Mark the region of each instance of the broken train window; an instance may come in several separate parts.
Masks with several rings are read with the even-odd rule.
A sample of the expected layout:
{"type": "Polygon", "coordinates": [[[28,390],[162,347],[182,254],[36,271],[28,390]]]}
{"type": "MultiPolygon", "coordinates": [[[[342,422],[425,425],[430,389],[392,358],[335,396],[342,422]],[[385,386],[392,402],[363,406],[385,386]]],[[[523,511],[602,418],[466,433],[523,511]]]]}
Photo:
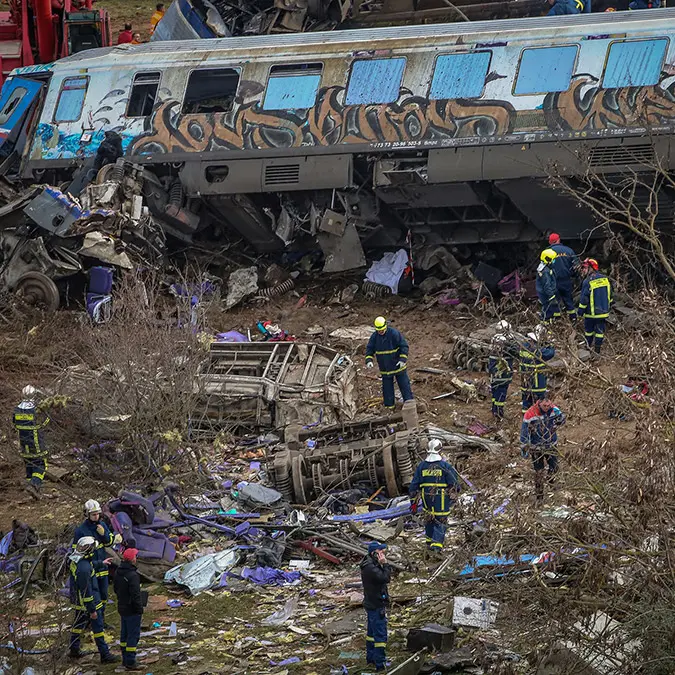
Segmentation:
{"type": "Polygon", "coordinates": [[[239,82],[239,71],[231,68],[223,68],[219,69],[197,70],[191,72],[188,79],[182,110],[182,114],[195,114],[228,112],[232,109],[239,82]]]}
{"type": "Polygon", "coordinates": [[[135,74],[132,86],[126,113],[126,117],[144,117],[149,116],[152,112],[156,101],[161,76],[160,72],[144,72],[135,74]]]}
{"type": "Polygon", "coordinates": [[[73,122],[79,120],[81,115],[88,84],[88,77],[65,78],[62,84],[53,119],[55,123],[66,122],[73,122]]]}
{"type": "Polygon", "coordinates": [[[23,98],[27,94],[27,89],[23,87],[17,87],[10,95],[0,114],[0,125],[6,124],[23,98]]]}
{"type": "Polygon", "coordinates": [[[304,64],[276,65],[271,67],[263,104],[263,110],[280,110],[307,109],[314,106],[321,79],[323,63],[308,63],[304,64]]]}

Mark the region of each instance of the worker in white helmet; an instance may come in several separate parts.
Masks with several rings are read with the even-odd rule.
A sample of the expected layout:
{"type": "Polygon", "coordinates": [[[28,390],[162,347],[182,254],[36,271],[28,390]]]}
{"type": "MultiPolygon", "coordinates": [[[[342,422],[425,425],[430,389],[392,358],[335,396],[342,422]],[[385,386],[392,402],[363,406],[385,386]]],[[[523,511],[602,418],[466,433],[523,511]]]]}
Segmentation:
{"type": "Polygon", "coordinates": [[[85,519],[75,530],[73,542],[73,548],[82,537],[92,537],[96,543],[96,547],[92,554],[91,560],[97,580],[98,588],[103,604],[100,612],[105,623],[105,609],[108,598],[109,574],[108,566],[112,560],[106,556],[105,548],[121,543],[122,539],[121,534],[113,535],[109,527],[101,518],[101,507],[99,502],[93,499],[88,499],[84,505],[85,519]]]}
{"type": "Polygon", "coordinates": [[[460,490],[458,474],[452,465],[443,459],[440,453],[442,446],[441,440],[433,439],[428,442],[428,453],[425,459],[417,467],[412,481],[409,487],[409,492],[411,500],[411,511],[416,514],[417,508],[417,497],[421,494],[421,501],[426,519],[425,530],[427,548],[433,553],[442,554],[447,526],[447,519],[454,501],[455,496],[460,490]]]}
{"type": "Polygon", "coordinates": [[[70,566],[70,600],[75,613],[71,630],[69,650],[69,657],[78,659],[86,655],[81,649],[81,641],[82,635],[87,628],[91,629],[95,643],[100,655],[101,664],[117,663],[121,658],[112,654],[105,639],[103,617],[104,602],[101,597],[95,572],[92,561],[97,545],[96,539],[91,536],[82,536],[75,544],[73,553],[69,556],[70,566]]]}
{"type": "Polygon", "coordinates": [[[37,389],[31,385],[26,385],[22,391],[22,400],[14,410],[13,419],[13,425],[18,433],[20,450],[20,454],[24,462],[28,484],[26,489],[35,500],[39,499],[42,485],[48,466],[48,453],[42,429],[50,423],[50,417],[37,405],[37,389]]]}
{"type": "Polygon", "coordinates": [[[370,337],[366,349],[366,368],[373,368],[375,358],[378,364],[382,381],[383,403],[385,408],[392,410],[395,408],[394,378],[395,378],[404,401],[413,400],[413,395],[407,369],[409,347],[405,338],[397,329],[390,327],[384,317],[378,316],[374,321],[375,330],[370,337]]]}

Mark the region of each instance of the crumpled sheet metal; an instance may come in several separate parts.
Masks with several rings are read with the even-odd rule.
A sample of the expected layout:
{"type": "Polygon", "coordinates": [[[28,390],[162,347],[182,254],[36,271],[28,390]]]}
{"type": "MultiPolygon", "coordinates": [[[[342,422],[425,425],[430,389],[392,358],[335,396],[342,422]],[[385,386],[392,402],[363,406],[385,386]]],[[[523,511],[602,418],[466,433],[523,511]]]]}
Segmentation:
{"type": "Polygon", "coordinates": [[[227,549],[219,552],[205,555],[195,560],[175,567],[166,572],[164,582],[174,582],[187,587],[192,595],[196,595],[213,587],[218,586],[223,573],[234,566],[239,560],[239,552],[235,549],[227,549]]]}

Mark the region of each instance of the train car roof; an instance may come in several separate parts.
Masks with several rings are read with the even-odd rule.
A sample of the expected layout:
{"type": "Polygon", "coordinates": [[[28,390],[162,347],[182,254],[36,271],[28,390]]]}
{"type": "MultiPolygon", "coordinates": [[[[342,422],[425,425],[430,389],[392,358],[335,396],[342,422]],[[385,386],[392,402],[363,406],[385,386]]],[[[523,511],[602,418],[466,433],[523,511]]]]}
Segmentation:
{"type": "Polygon", "coordinates": [[[185,55],[193,53],[213,55],[218,52],[239,51],[243,52],[260,49],[269,50],[284,48],[349,44],[349,52],[367,48],[367,43],[390,39],[403,40],[422,40],[430,38],[454,37],[490,34],[495,38],[515,37],[512,33],[521,33],[524,38],[534,30],[546,31],[554,28],[560,37],[579,35],[580,30],[599,36],[614,34],[643,23],[647,26],[675,19],[675,8],[664,8],[619,12],[610,12],[544,17],[493,20],[487,21],[344,30],[325,32],[311,32],[242,37],[151,42],[138,45],[127,44],[84,51],[61,59],[53,66],[74,65],[87,61],[92,67],[99,64],[92,63],[111,55],[122,60],[136,60],[140,57],[162,54],[185,55]]]}

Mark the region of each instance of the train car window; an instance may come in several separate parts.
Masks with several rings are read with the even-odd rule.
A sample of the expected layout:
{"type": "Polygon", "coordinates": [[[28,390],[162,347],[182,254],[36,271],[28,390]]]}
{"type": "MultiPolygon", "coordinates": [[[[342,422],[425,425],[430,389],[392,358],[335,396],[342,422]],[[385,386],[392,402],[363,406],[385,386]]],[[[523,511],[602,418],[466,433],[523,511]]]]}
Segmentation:
{"type": "Polygon", "coordinates": [[[431,100],[467,98],[477,98],[482,95],[492,54],[490,51],[480,52],[442,55],[437,58],[429,94],[431,100]]]}
{"type": "Polygon", "coordinates": [[[55,123],[77,121],[81,115],[88,84],[88,77],[65,78],[62,84],[53,119],[55,123]]]}
{"type": "Polygon", "coordinates": [[[569,87],[574,70],[578,52],[578,45],[524,49],[521,55],[514,91],[515,95],[527,95],[566,91],[569,87]]]}
{"type": "Polygon", "coordinates": [[[602,84],[603,88],[612,88],[642,86],[650,86],[658,83],[660,78],[662,66],[668,46],[668,41],[665,37],[660,39],[635,41],[615,42],[610,45],[602,84]]]}
{"type": "Polygon", "coordinates": [[[143,73],[137,73],[134,77],[126,112],[126,117],[144,117],[148,116],[152,113],[157,97],[161,74],[160,72],[145,72],[143,73]]]}
{"type": "Polygon", "coordinates": [[[238,70],[230,68],[222,68],[220,69],[196,70],[191,72],[189,76],[182,108],[182,114],[195,114],[228,112],[232,109],[238,86],[240,75],[238,70]]]}
{"type": "Polygon", "coordinates": [[[374,104],[383,104],[398,100],[406,59],[404,58],[384,58],[380,59],[357,60],[353,63],[345,99],[345,105],[374,104]]]}
{"type": "Polygon", "coordinates": [[[294,64],[286,66],[272,66],[268,80],[262,109],[271,110],[307,109],[314,106],[321,79],[323,64],[319,63],[310,63],[308,64],[294,64]]]}

